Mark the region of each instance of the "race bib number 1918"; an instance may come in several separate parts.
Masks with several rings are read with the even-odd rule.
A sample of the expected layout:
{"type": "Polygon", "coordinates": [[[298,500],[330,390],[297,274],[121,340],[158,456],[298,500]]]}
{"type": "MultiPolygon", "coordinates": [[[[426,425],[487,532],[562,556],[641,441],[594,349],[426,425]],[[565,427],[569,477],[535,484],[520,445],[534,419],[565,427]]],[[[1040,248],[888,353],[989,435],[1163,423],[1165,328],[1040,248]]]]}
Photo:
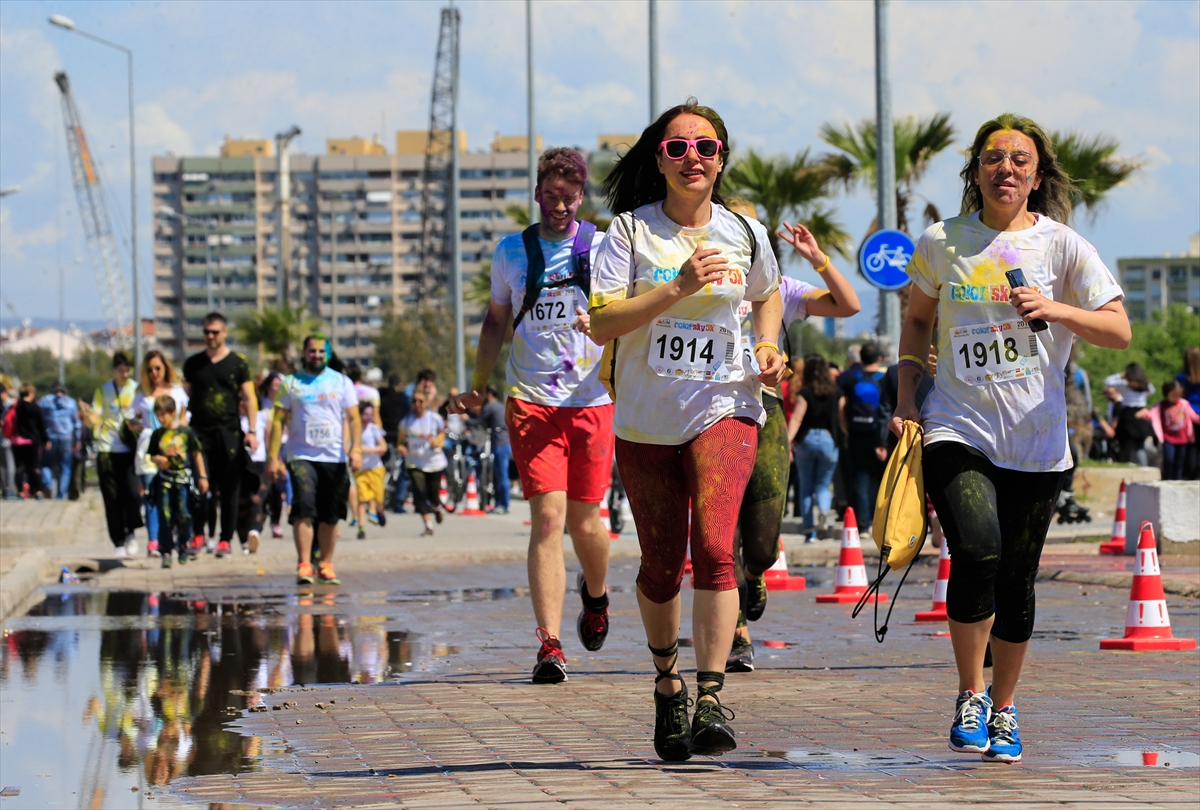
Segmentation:
{"type": "Polygon", "coordinates": [[[1037,336],[1025,321],[1018,319],[1008,321],[957,327],[950,330],[956,377],[970,385],[982,385],[1019,379],[1041,374],[1037,336]]]}
{"type": "Polygon", "coordinates": [[[716,324],[665,317],[655,320],[650,333],[649,364],[658,376],[686,379],[725,382],[729,381],[737,347],[737,336],[729,330],[716,324]]]}

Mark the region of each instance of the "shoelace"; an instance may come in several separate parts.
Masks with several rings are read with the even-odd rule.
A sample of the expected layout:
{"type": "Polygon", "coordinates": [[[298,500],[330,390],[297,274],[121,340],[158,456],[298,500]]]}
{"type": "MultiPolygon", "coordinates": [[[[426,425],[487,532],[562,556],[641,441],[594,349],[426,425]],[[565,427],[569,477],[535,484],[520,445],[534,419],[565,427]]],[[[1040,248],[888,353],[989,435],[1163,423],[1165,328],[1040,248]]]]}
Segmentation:
{"type": "Polygon", "coordinates": [[[583,625],[586,632],[592,635],[598,635],[604,632],[607,628],[607,618],[604,612],[595,612],[585,609],[583,625]]]}
{"type": "Polygon", "coordinates": [[[995,732],[994,738],[998,741],[1004,743],[1010,743],[1015,741],[1015,734],[1019,729],[1015,716],[1008,712],[1001,711],[993,714],[991,725],[995,732]]]}
{"type": "Polygon", "coordinates": [[[695,702],[696,713],[715,713],[719,715],[726,721],[733,721],[736,717],[735,712],[731,709],[716,701],[700,700],[698,697],[695,702]]]}
{"type": "Polygon", "coordinates": [[[959,706],[956,718],[956,724],[960,725],[969,730],[977,730],[980,726],[980,719],[984,706],[981,695],[972,695],[959,706]]]}
{"type": "Polygon", "coordinates": [[[565,661],[565,657],[562,651],[561,646],[556,638],[550,635],[546,629],[538,627],[535,633],[536,637],[540,640],[542,645],[539,651],[538,658],[539,662],[548,656],[552,656],[565,661]]]}

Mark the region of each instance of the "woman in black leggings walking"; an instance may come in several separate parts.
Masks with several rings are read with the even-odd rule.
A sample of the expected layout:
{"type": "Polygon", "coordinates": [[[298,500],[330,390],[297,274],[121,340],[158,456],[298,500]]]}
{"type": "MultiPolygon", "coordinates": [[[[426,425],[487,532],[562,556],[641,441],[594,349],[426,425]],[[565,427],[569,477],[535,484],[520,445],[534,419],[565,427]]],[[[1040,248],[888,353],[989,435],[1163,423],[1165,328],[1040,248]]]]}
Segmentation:
{"type": "Polygon", "coordinates": [[[1039,558],[1065,472],[1070,466],[1063,376],[1074,335],[1102,347],[1125,348],[1131,337],[1121,289],[1092,246],[1066,225],[1071,213],[1071,181],[1058,164],[1050,139],[1036,123],[1006,113],[980,127],[961,175],[964,183],[962,214],[931,226],[920,239],[907,271],[914,284],[900,343],[898,404],[890,426],[899,436],[904,420],[923,425],[925,485],[940,518],[953,562],[947,592],[947,613],[959,678],[956,714],[949,738],[952,750],[981,753],[986,761],[1019,762],[1022,750],[1014,698],[1034,622],[1034,585],[1039,558]],[[934,388],[920,409],[914,403],[936,317],[938,324],[939,370],[934,388]],[[994,682],[985,689],[983,662],[990,636],[994,682]]]}

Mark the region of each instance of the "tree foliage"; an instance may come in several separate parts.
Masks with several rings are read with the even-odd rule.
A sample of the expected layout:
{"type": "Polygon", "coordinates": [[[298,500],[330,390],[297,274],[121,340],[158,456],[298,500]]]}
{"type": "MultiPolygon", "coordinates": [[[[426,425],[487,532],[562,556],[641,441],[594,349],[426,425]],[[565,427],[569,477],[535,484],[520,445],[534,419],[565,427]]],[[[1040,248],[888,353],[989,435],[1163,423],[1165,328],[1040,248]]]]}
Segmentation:
{"type": "Polygon", "coordinates": [[[853,251],[851,236],[834,217],[832,209],[822,203],[831,196],[831,185],[835,178],[825,162],[810,159],[810,150],[806,149],[793,157],[781,156],[764,157],[752,149],[732,163],[723,176],[723,188],[727,197],[742,197],[755,206],[765,227],[777,261],[782,261],[781,242],[778,232],[784,220],[805,223],[825,252],[836,252],[849,259],[853,251]]]}
{"type": "MultiPolygon", "coordinates": [[[[20,353],[6,353],[3,357],[3,371],[16,383],[30,382],[36,386],[39,398],[49,392],[58,379],[58,360],[49,349],[40,348],[20,353]]],[[[96,389],[111,378],[111,354],[102,350],[95,349],[80,354],[76,359],[67,361],[64,366],[64,383],[68,393],[75,398],[90,401],[96,389]]]]}
{"type": "Polygon", "coordinates": [[[300,308],[293,309],[286,304],[282,307],[264,307],[263,312],[248,312],[238,317],[233,329],[236,339],[245,346],[259,346],[262,360],[269,360],[277,371],[287,373],[295,370],[293,351],[298,351],[305,336],[322,330],[321,322],[300,308]]]}
{"type": "Polygon", "coordinates": [[[1057,155],[1059,164],[1072,180],[1075,188],[1071,198],[1074,209],[1083,207],[1093,219],[1098,214],[1109,191],[1125,182],[1144,165],[1144,161],[1114,157],[1120,143],[1114,138],[1103,134],[1091,136],[1075,132],[1062,133],[1054,132],[1051,136],[1057,155]]]}
{"type": "MultiPolygon", "coordinates": [[[[914,189],[927,170],[933,158],[952,144],[956,133],[948,113],[938,113],[926,118],[911,116],[894,119],[894,137],[898,229],[910,232],[910,206],[915,193],[914,189]]],[[[835,178],[849,190],[859,186],[875,189],[877,164],[877,141],[876,122],[872,119],[864,119],[856,124],[846,123],[839,126],[827,123],[820,128],[819,137],[841,153],[825,155],[824,161],[835,178]]],[[[930,222],[942,219],[936,208],[930,203],[925,210],[925,219],[930,222]]]]}
{"type": "Polygon", "coordinates": [[[384,315],[382,328],[376,341],[376,359],[384,374],[398,373],[405,381],[413,381],[420,370],[430,368],[437,372],[440,389],[445,390],[454,378],[454,322],[452,310],[439,301],[423,303],[400,311],[389,311],[384,315]]]}
{"type": "MultiPolygon", "coordinates": [[[[1100,348],[1080,341],[1077,345],[1077,363],[1087,372],[1091,382],[1094,403],[1098,408],[1104,405],[1102,380],[1110,374],[1120,373],[1128,363],[1136,362],[1143,366],[1151,383],[1160,391],[1163,381],[1175,378],[1183,369],[1183,359],[1186,348],[1200,343],[1200,315],[1182,304],[1173,304],[1165,315],[1156,310],[1146,321],[1132,320],[1132,341],[1126,350],[1100,348]]],[[[1162,397],[1157,393],[1150,398],[1151,405],[1162,397]]]]}

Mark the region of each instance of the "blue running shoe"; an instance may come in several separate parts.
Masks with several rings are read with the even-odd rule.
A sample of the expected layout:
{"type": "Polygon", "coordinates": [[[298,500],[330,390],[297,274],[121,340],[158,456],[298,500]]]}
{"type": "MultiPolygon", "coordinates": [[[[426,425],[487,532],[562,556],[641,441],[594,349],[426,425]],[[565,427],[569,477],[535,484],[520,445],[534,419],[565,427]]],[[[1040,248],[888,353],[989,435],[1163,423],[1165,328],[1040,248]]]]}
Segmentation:
{"type": "Polygon", "coordinates": [[[949,747],[956,752],[983,753],[989,750],[989,740],[988,723],[991,717],[992,701],[987,693],[977,693],[967,690],[960,694],[956,703],[956,716],[950,732],[949,747]]]}
{"type": "Polygon", "coordinates": [[[1017,710],[1012,704],[992,713],[987,725],[990,746],[982,755],[983,761],[992,762],[1016,763],[1021,761],[1022,749],[1017,720],[1017,710]]]}

